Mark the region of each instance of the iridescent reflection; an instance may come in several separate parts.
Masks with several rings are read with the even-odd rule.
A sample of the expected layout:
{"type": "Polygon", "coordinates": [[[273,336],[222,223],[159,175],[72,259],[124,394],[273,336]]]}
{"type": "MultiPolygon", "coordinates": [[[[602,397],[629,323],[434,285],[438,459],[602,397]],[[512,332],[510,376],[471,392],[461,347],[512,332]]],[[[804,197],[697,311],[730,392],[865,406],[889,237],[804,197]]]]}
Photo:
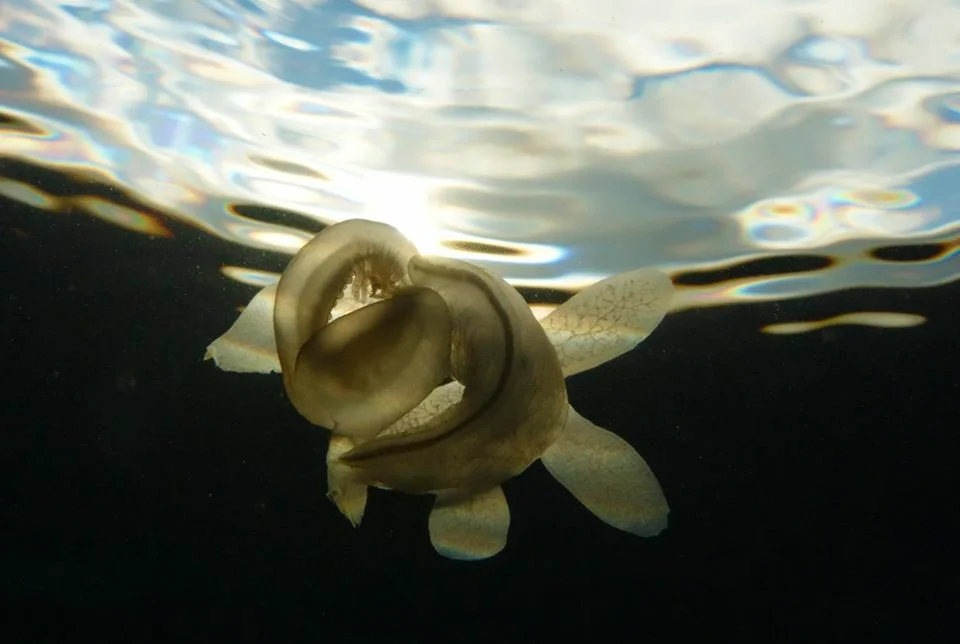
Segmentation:
{"type": "MultiPolygon", "coordinates": [[[[610,274],[655,265],[679,281],[676,309],[803,297],[857,287],[931,288],[958,277],[960,108],[959,9],[948,0],[863,7],[845,0],[810,3],[762,0],[589,0],[524,3],[281,0],[263,3],[7,0],[0,15],[0,156],[108,185],[143,205],[55,195],[10,178],[0,180],[0,195],[51,211],[74,209],[144,235],[170,236],[167,216],[244,246],[292,255],[322,226],[356,216],[392,223],[424,252],[462,258],[492,268],[517,286],[570,294],[610,274]],[[714,282],[687,278],[784,256],[819,260],[809,271],[754,274],[714,282]],[[910,262],[884,255],[891,246],[933,249],[910,262]]],[[[257,286],[275,278],[253,265],[224,267],[224,276],[257,286]]]]}

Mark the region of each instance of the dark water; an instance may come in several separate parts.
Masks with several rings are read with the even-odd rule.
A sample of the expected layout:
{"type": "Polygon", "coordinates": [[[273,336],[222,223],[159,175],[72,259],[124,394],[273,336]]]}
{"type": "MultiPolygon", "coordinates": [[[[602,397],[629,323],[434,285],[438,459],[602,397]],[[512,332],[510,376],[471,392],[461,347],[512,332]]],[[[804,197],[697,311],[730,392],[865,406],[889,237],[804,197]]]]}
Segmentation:
{"type": "MultiPolygon", "coordinates": [[[[634,352],[568,382],[571,401],[585,416],[625,437],[652,464],[671,505],[670,528],[646,541],[611,529],[590,515],[538,465],[505,486],[513,516],[507,548],[488,562],[451,562],[434,553],[425,530],[430,499],[374,491],[362,526],[355,531],[324,496],[326,435],[303,421],[286,401],[279,378],[223,373],[201,360],[206,345],[227,328],[252,291],[217,274],[221,264],[250,262],[252,252],[170,223],[173,239],[139,236],[76,213],[53,214],[5,201],[0,204],[0,273],[5,277],[0,354],[5,373],[0,421],[0,583],[5,641],[148,640],[370,642],[647,641],[701,634],[719,642],[738,637],[790,640],[894,639],[914,632],[924,641],[954,641],[960,590],[957,561],[958,353],[956,336],[960,289],[847,291],[824,297],[766,305],[695,310],[669,316],[657,332],[634,352]],[[900,330],[845,326],[789,337],[758,334],[759,325],[867,309],[908,310],[930,318],[923,326],[900,330]]],[[[279,270],[283,259],[264,255],[252,263],[279,270]]]]}

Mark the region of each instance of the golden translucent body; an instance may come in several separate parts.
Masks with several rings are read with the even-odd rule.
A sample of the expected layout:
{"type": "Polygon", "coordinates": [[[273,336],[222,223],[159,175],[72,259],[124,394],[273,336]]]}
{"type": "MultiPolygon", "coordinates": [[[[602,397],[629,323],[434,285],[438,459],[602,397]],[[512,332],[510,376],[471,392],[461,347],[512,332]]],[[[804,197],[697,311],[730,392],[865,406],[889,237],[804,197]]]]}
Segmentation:
{"type": "Polygon", "coordinates": [[[429,523],[430,538],[438,552],[452,558],[475,559],[491,556],[504,547],[511,517],[500,485],[541,457],[550,472],[597,516],[617,528],[648,537],[666,527],[667,505],[653,472],[627,442],[581,417],[567,403],[564,377],[596,366],[634,347],[658,325],[669,305],[672,284],[659,272],[642,269],[604,280],[583,291],[538,323],[519,293],[493,273],[461,261],[421,256],[392,226],[353,219],[328,228],[308,243],[293,259],[277,285],[262,289],[230,330],[209,346],[208,353],[226,371],[281,371],[290,400],[306,419],[333,431],[327,457],[329,496],[356,526],[362,519],[368,485],[415,493],[433,493],[437,498],[429,523]],[[341,317],[331,315],[339,302],[350,301],[341,317]]]}

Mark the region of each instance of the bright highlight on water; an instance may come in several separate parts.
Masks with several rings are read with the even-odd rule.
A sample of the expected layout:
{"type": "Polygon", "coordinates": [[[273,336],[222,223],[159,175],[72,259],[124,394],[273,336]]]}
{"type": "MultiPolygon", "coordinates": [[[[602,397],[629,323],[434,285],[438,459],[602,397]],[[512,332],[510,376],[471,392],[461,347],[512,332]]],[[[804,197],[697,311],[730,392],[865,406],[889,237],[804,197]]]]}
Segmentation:
{"type": "MultiPolygon", "coordinates": [[[[293,0],[265,3],[8,0],[0,14],[0,157],[67,173],[78,181],[77,196],[52,195],[12,178],[0,180],[0,195],[52,211],[78,211],[144,235],[171,236],[170,218],[242,245],[292,255],[322,226],[357,217],[390,223],[425,251],[486,266],[516,286],[572,292],[637,265],[654,266],[676,278],[778,257],[821,257],[824,268],[692,284],[680,280],[674,309],[805,297],[855,287],[929,288],[958,278],[960,231],[954,186],[960,185],[959,9],[947,0],[887,3],[883,11],[867,0],[817,2],[604,0],[534,3],[293,0]],[[90,181],[117,187],[142,207],[81,194],[90,181]],[[894,262],[876,251],[905,245],[932,249],[921,259],[894,262]]],[[[257,266],[225,267],[224,275],[243,281],[268,279],[257,266]]]]}

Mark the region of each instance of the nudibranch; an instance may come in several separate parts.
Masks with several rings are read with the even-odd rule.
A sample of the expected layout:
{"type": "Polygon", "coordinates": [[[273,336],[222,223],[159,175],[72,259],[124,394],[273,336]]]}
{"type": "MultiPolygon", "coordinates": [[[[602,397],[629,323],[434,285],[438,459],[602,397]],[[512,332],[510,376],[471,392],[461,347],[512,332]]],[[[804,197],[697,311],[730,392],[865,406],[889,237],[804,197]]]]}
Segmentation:
{"type": "Polygon", "coordinates": [[[464,261],[422,255],[397,229],[382,223],[354,218],[323,229],[295,255],[277,282],[258,292],[231,328],[208,347],[207,356],[225,371],[281,373],[289,400],[305,419],[332,432],[327,457],[328,495],[355,526],[362,521],[369,486],[437,497],[428,521],[430,540],[439,554],[458,559],[490,558],[505,546],[511,516],[501,486],[540,458],[550,473],[595,515],[612,526],[642,536],[654,536],[665,528],[669,509],[657,479],[643,458],[624,440],[580,416],[567,402],[565,378],[599,365],[634,348],[656,328],[669,308],[673,284],[657,270],[640,269],[602,280],[583,290],[538,322],[519,292],[494,273],[464,261]]]}

